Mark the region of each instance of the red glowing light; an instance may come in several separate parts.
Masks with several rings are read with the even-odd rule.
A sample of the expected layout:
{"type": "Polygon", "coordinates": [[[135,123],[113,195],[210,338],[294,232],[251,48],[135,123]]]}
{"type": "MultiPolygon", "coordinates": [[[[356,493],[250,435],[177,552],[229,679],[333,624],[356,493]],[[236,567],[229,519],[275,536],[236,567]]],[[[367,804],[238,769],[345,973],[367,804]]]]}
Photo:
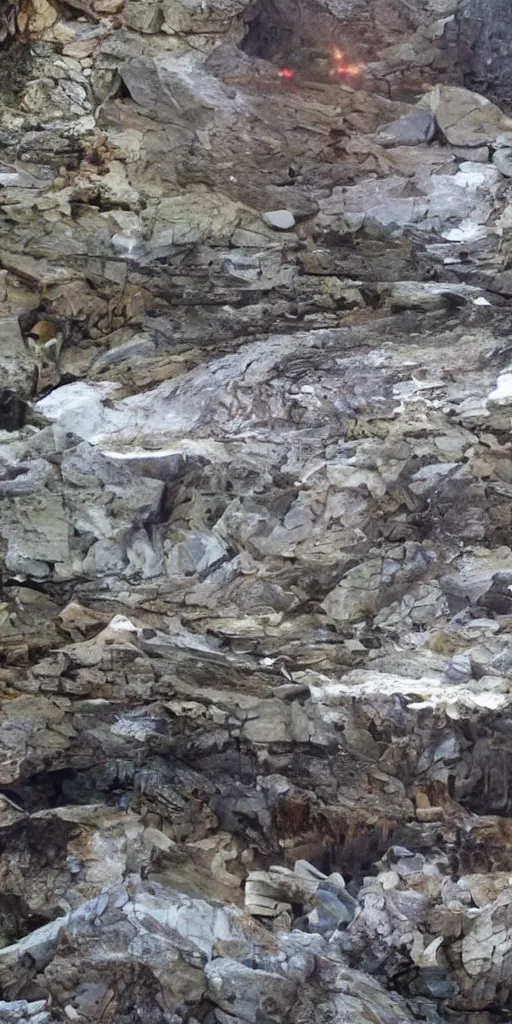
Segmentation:
{"type": "Polygon", "coordinates": [[[361,72],[362,68],[360,65],[337,65],[329,70],[330,77],[357,76],[361,72]]]}
{"type": "Polygon", "coordinates": [[[285,80],[292,80],[295,76],[296,72],[294,70],[287,68],[282,68],[278,73],[278,77],[285,80]]]}

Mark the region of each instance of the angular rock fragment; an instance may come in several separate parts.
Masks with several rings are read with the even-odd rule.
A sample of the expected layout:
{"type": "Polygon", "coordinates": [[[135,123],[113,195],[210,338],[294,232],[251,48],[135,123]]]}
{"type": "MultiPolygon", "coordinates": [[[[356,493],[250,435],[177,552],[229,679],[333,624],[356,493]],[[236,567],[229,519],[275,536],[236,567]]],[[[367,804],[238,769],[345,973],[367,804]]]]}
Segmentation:
{"type": "Polygon", "coordinates": [[[387,125],[380,128],[378,134],[380,144],[388,146],[404,145],[411,146],[417,146],[424,142],[431,143],[436,135],[436,120],[429,111],[418,109],[387,125]]]}
{"type": "Polygon", "coordinates": [[[457,87],[438,85],[422,99],[421,104],[432,112],[439,128],[448,142],[454,145],[476,147],[493,142],[499,134],[512,128],[512,121],[496,106],[485,97],[457,87]]]}
{"type": "Polygon", "coordinates": [[[290,211],[284,209],[282,210],[267,211],[263,214],[263,218],[269,226],[278,230],[289,230],[295,226],[295,219],[293,215],[290,211]]]}

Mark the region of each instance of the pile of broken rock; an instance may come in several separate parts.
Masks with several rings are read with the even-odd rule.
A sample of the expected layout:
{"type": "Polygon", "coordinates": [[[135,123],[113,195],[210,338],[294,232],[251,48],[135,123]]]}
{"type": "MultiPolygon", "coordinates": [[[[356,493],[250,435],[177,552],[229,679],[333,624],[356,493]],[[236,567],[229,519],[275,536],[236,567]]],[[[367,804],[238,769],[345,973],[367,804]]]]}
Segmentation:
{"type": "MultiPolygon", "coordinates": [[[[512,992],[512,318],[512,112],[502,67],[496,74],[487,0],[258,0],[186,0],[4,0],[0,25],[0,1024],[282,1024],[505,1024],[512,992]],[[361,70],[357,82],[328,80],[321,61],[333,43],[345,46],[361,70]]],[[[512,13],[502,8],[500,33],[512,32],[512,13]]]]}

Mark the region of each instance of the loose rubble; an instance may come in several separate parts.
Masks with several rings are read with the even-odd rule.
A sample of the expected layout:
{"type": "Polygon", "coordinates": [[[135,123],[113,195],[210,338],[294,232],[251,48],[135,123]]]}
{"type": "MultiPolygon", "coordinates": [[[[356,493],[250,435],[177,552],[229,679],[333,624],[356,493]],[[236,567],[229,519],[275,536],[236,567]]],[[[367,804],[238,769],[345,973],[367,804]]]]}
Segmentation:
{"type": "Polygon", "coordinates": [[[0,12],[0,878],[0,1022],[150,1024],[505,1024],[512,995],[512,721],[511,356],[512,112],[506,41],[511,16],[501,3],[498,46],[488,0],[273,0],[176,3],[172,0],[5,0],[0,12]]]}

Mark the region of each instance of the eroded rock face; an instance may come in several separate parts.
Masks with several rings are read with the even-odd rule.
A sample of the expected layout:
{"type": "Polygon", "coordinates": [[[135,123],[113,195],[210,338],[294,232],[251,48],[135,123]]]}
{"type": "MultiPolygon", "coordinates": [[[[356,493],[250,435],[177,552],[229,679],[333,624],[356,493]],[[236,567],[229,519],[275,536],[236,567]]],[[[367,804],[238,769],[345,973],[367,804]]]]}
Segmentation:
{"type": "Polygon", "coordinates": [[[512,129],[505,78],[476,76],[493,31],[484,5],[427,0],[402,3],[319,0],[206,3],[127,0],[5,3],[0,16],[0,637],[0,1021],[135,1024],[342,1024],[499,1024],[512,992],[510,736],[512,648],[510,261],[512,129]],[[459,57],[484,20],[471,63],[459,57]]]}
{"type": "Polygon", "coordinates": [[[512,38],[512,12],[506,0],[495,0],[491,3],[487,0],[462,0],[457,11],[457,19],[460,36],[460,57],[463,64],[465,80],[469,86],[478,90],[483,88],[509,106],[512,100],[512,92],[510,84],[511,61],[510,54],[510,45],[512,38]]]}

